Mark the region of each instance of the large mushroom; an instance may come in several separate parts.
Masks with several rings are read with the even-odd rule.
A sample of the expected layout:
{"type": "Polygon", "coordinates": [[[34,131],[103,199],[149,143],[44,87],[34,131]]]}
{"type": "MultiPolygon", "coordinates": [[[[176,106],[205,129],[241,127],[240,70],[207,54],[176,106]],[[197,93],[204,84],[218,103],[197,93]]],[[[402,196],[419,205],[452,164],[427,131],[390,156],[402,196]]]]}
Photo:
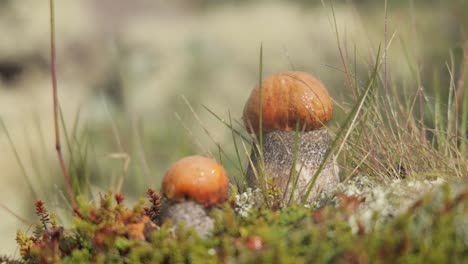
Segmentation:
{"type": "Polygon", "coordinates": [[[201,237],[205,237],[209,235],[214,226],[214,221],[210,215],[212,208],[226,200],[228,196],[228,187],[229,181],[225,169],[216,160],[201,156],[188,156],[178,161],[169,168],[164,177],[162,184],[162,192],[166,200],[163,205],[161,213],[162,220],[171,219],[174,224],[184,223],[188,227],[193,227],[201,237]]]}
{"type": "Polygon", "coordinates": [[[330,146],[331,139],[325,126],[332,116],[333,110],[331,99],[324,85],[318,80],[304,72],[291,71],[276,74],[262,81],[261,86],[261,101],[259,97],[260,93],[258,86],[253,90],[244,108],[243,119],[246,129],[258,137],[260,132],[259,119],[262,118],[263,154],[264,164],[262,177],[260,177],[259,155],[254,150],[251,156],[255,170],[250,165],[247,171],[247,180],[250,187],[259,187],[259,178],[271,181],[288,199],[294,186],[292,168],[295,154],[297,155],[296,164],[297,173],[295,178],[297,182],[293,198],[295,202],[299,202],[304,198],[310,203],[322,191],[331,190],[339,181],[337,164],[334,157],[330,158],[319,175],[308,197],[304,197],[315,173],[322,162],[330,146]],[[299,125],[297,152],[294,148],[296,125],[299,125]],[[261,105],[261,117],[260,114],[260,101],[261,105]]]}

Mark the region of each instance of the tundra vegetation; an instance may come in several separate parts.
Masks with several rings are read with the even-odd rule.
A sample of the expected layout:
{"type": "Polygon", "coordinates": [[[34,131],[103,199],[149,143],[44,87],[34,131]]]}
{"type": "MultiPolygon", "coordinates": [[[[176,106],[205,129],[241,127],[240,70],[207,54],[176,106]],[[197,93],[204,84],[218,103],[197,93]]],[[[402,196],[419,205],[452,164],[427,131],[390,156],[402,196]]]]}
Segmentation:
{"type": "MultiPolygon", "coordinates": [[[[104,104],[104,113],[109,116],[108,125],[84,121],[79,110],[75,116],[66,113],[68,99],[62,96],[55,101],[55,139],[60,135],[59,161],[54,155],[54,169],[48,168],[48,173],[55,174],[54,183],[30,177],[31,173],[24,164],[25,155],[15,147],[15,135],[0,118],[0,127],[26,180],[33,216],[25,218],[13,212],[2,201],[1,206],[18,220],[29,226],[18,231],[16,237],[19,252],[1,255],[0,262],[11,263],[329,263],[464,263],[468,257],[468,71],[467,17],[461,15],[468,7],[464,1],[446,1],[427,16],[453,17],[444,24],[452,38],[416,44],[419,24],[412,20],[409,38],[391,26],[398,14],[408,9],[412,19],[419,18],[412,0],[409,5],[395,1],[395,7],[383,6],[375,7],[373,3],[347,4],[348,9],[357,10],[382,8],[384,12],[376,21],[381,22],[382,33],[377,45],[369,45],[365,57],[342,30],[340,10],[334,2],[323,1],[318,7],[306,1],[293,1],[301,9],[319,8],[327,14],[329,31],[333,33],[336,59],[333,66],[323,63],[340,81],[326,85],[333,100],[334,116],[330,123],[321,124],[328,134],[326,148],[313,173],[313,180],[300,192],[314,192],[313,200],[303,195],[296,200],[294,178],[301,173],[300,138],[302,133],[299,121],[289,136],[291,163],[289,186],[278,186],[263,165],[263,132],[250,134],[238,116],[212,109],[207,98],[214,91],[196,90],[200,87],[223,84],[205,76],[215,75],[221,64],[229,63],[217,49],[196,41],[190,45],[193,65],[185,72],[191,81],[182,83],[188,94],[177,98],[171,96],[165,106],[174,104],[185,109],[185,113],[157,120],[158,126],[166,125],[167,131],[141,129],[148,118],[134,117],[132,110],[140,107],[130,93],[132,85],[143,87],[139,81],[155,84],[139,67],[156,67],[123,46],[115,47],[120,56],[115,71],[118,76],[106,81],[112,105],[104,104]],[[183,193],[173,202],[160,188],[162,179],[170,164],[160,165],[158,160],[171,156],[172,162],[194,154],[208,156],[224,166],[229,177],[229,196],[216,199],[216,204],[206,204],[207,194],[189,201],[189,194],[183,193]],[[176,213],[199,210],[210,226],[198,232],[199,219],[184,217],[184,221],[174,221],[175,217],[166,217],[169,206],[188,205],[176,213]],[[339,183],[322,190],[313,189],[316,180],[332,161],[339,169],[339,183]],[[437,55],[432,46],[447,49],[440,66],[422,64],[426,49],[437,55]],[[123,161],[117,168],[116,163],[100,164],[97,148],[114,145],[116,150],[106,156],[107,161],[123,161]],[[261,183],[251,184],[247,174],[252,169],[261,183]],[[222,61],[205,61],[204,52],[211,54],[222,61]],[[392,56],[392,48],[397,44],[401,51],[396,60],[392,56]],[[195,130],[201,130],[208,140],[203,141],[195,130]],[[225,133],[227,140],[219,140],[218,133],[225,133]],[[447,46],[438,44],[447,40],[447,46]]],[[[270,75],[265,73],[298,70],[294,59],[284,49],[288,62],[272,70],[268,63],[272,54],[263,51],[270,43],[264,42],[251,59],[251,82],[232,80],[232,76],[222,75],[232,83],[247,85],[241,90],[247,93],[270,75]]],[[[191,8],[220,12],[229,17],[226,7],[210,1],[197,1],[191,8]]],[[[0,69],[3,85],[16,82],[14,74],[4,64],[0,69]]],[[[229,8],[254,8],[253,1],[242,1],[241,7],[228,3],[229,8]]],[[[51,69],[54,81],[64,67],[59,63],[51,69]]],[[[54,30],[50,31],[53,56],[61,46],[55,46],[54,30]]],[[[54,83],[54,89],[59,92],[68,85],[54,83]]],[[[15,10],[14,0],[0,4],[15,10]]],[[[43,175],[44,168],[38,165],[34,175],[43,175]]],[[[30,57],[39,67],[44,58],[30,57]]],[[[42,133],[38,118],[36,133],[42,133]]],[[[51,29],[59,24],[51,19],[51,29]]],[[[147,32],[140,27],[134,34],[147,32]]],[[[39,141],[46,150],[44,137],[39,141]]],[[[357,15],[353,19],[363,19],[357,15]]]]}

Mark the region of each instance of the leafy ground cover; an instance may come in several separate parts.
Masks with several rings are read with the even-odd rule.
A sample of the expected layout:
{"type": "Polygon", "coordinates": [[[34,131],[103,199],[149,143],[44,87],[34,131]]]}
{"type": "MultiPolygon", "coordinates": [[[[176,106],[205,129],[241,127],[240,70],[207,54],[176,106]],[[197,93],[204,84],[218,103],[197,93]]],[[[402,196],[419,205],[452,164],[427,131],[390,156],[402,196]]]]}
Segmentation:
{"type": "Polygon", "coordinates": [[[201,239],[192,229],[186,229],[183,225],[173,226],[168,222],[157,227],[151,220],[158,217],[159,197],[150,190],[150,201],[146,208],[143,200],[132,207],[125,207],[123,196],[109,193],[103,196],[97,206],[80,199],[71,228],[60,226],[40,201],[36,204],[36,212],[40,219],[31,236],[19,231],[17,238],[21,253],[22,260],[2,259],[7,263],[154,263],[464,263],[468,255],[468,185],[464,184],[436,183],[437,187],[431,191],[419,194],[419,198],[410,203],[403,209],[387,214],[388,199],[384,195],[382,208],[368,205],[372,203],[368,196],[361,194],[351,195],[339,192],[330,199],[328,205],[317,208],[295,206],[272,210],[263,206],[251,206],[246,210],[245,205],[254,199],[255,193],[232,195],[229,201],[213,212],[216,222],[212,237],[201,239]],[[244,205],[244,215],[235,213],[244,205]]]}

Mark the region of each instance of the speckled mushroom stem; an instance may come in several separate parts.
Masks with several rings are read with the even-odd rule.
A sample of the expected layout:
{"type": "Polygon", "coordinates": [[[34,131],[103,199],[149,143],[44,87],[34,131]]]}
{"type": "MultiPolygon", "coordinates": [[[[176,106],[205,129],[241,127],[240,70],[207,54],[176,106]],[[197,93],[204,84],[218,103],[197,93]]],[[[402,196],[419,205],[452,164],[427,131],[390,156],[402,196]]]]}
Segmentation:
{"type": "Polygon", "coordinates": [[[174,225],[182,224],[189,228],[193,228],[197,232],[200,237],[205,238],[209,236],[214,227],[214,220],[210,214],[213,208],[207,208],[200,204],[193,201],[174,202],[170,201],[165,201],[161,211],[161,218],[164,222],[166,219],[170,219],[174,225]]]}
{"type": "Polygon", "coordinates": [[[161,189],[165,199],[161,211],[161,220],[171,219],[174,224],[184,223],[186,227],[193,227],[200,237],[208,237],[214,226],[214,221],[210,215],[216,205],[222,204],[228,197],[229,180],[224,167],[215,160],[201,156],[189,156],[179,160],[171,166],[164,176],[161,189]]]}
{"type": "MultiPolygon", "coordinates": [[[[285,197],[288,202],[292,189],[294,185],[291,174],[291,169],[293,165],[294,153],[295,131],[274,131],[264,134],[263,139],[264,175],[266,179],[273,179],[273,183],[282,193],[286,192],[285,197]]],[[[306,194],[308,186],[321,163],[330,146],[331,140],[326,128],[299,133],[296,167],[297,175],[297,184],[294,193],[294,201],[299,204],[306,194]]],[[[318,177],[306,202],[312,202],[320,192],[327,192],[331,190],[339,183],[338,168],[335,157],[330,157],[318,177]]],[[[249,166],[246,175],[249,186],[254,188],[260,186],[258,180],[251,166],[249,166]]],[[[255,155],[251,155],[253,159],[253,163],[258,171],[258,160],[255,155]]]]}

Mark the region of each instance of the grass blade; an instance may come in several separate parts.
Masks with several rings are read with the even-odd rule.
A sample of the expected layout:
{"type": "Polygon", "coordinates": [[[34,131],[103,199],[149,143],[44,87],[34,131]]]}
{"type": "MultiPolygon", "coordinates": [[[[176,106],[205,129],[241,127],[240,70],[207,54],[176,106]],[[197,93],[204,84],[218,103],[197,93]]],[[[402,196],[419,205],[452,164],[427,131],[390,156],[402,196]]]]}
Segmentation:
{"type": "Polygon", "coordinates": [[[32,198],[36,200],[38,199],[38,195],[32,184],[24,165],[19,154],[15,145],[10,135],[8,130],[5,125],[3,120],[0,116],[0,124],[8,140],[13,153],[15,156],[16,160],[22,171],[22,175],[23,175],[26,181],[31,195],[32,193],[32,198]]]}
{"type": "MultiPolygon", "coordinates": [[[[244,173],[244,169],[242,165],[242,160],[241,162],[240,154],[237,143],[236,137],[234,131],[235,130],[231,130],[231,133],[235,150],[237,161],[238,161],[241,172],[241,174],[243,182],[244,183],[246,182],[246,178],[244,173]]],[[[232,113],[228,112],[229,120],[229,124],[231,128],[232,126],[232,121],[231,114],[232,113]]],[[[239,190],[239,185],[238,188],[239,190]]]]}
{"type": "Polygon", "coordinates": [[[377,77],[379,67],[380,63],[380,52],[381,48],[379,44],[379,47],[376,58],[375,66],[371,77],[369,81],[366,89],[359,99],[357,104],[353,108],[351,112],[346,119],[331,144],[330,148],[325,155],[322,162],[317,169],[312,179],[308,184],[308,188],[305,195],[302,200],[302,203],[305,204],[313,188],[318,177],[329,159],[337,146],[337,143],[347,128],[348,128],[341,145],[336,155],[338,156],[347,138],[351,132],[353,125],[356,121],[359,114],[369,95],[375,87],[374,83],[377,77]]]}

